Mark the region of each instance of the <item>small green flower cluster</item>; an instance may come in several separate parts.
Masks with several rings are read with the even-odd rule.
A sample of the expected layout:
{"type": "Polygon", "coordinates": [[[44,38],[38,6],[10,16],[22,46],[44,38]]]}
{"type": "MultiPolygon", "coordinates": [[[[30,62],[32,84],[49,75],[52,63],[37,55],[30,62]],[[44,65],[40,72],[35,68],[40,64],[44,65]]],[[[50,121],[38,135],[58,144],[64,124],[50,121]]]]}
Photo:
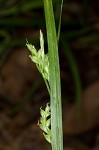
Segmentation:
{"type": "Polygon", "coordinates": [[[43,134],[46,140],[50,143],[51,143],[51,128],[50,130],[51,122],[51,118],[49,118],[51,114],[50,108],[48,104],[47,105],[45,109],[45,111],[42,109],[40,109],[41,118],[40,119],[40,123],[37,124],[41,127],[40,128],[45,132],[43,134]]]}
{"type": "Polygon", "coordinates": [[[43,33],[41,31],[40,29],[40,49],[37,51],[34,46],[34,45],[28,43],[28,41],[26,45],[27,47],[31,52],[31,55],[29,56],[31,59],[36,65],[39,71],[42,75],[44,79],[49,81],[49,64],[48,55],[46,54],[44,54],[44,42],[43,33]]]}
{"type": "MultiPolygon", "coordinates": [[[[28,40],[26,45],[29,50],[30,50],[31,54],[29,57],[31,58],[31,59],[36,65],[39,71],[42,75],[46,84],[47,88],[50,94],[49,79],[49,64],[48,55],[46,54],[44,54],[44,42],[43,35],[40,29],[40,50],[37,51],[33,45],[28,43],[28,40]]],[[[51,142],[50,138],[51,140],[51,128],[50,130],[51,123],[51,119],[49,118],[51,114],[50,112],[50,108],[48,104],[47,105],[44,112],[43,108],[42,110],[41,108],[40,111],[41,116],[39,125],[40,127],[44,132],[45,133],[43,133],[46,140],[50,143],[51,142]]]]}

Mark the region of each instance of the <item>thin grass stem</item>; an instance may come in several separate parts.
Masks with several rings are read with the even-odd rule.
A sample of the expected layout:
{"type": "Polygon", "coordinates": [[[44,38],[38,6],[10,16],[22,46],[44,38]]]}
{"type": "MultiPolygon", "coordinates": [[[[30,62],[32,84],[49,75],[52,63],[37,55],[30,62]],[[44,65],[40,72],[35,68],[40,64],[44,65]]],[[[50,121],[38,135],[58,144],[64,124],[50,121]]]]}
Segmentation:
{"type": "Polygon", "coordinates": [[[61,93],[60,76],[59,58],[58,53],[58,46],[56,32],[55,21],[54,17],[53,8],[52,0],[44,0],[44,8],[46,24],[47,34],[48,48],[49,66],[49,77],[50,91],[51,109],[51,140],[52,150],[63,150],[63,140],[62,123],[62,118],[61,101],[61,93]]]}
{"type": "Polygon", "coordinates": [[[44,79],[44,81],[46,85],[49,95],[50,95],[50,88],[48,83],[46,79],[44,79]]]}

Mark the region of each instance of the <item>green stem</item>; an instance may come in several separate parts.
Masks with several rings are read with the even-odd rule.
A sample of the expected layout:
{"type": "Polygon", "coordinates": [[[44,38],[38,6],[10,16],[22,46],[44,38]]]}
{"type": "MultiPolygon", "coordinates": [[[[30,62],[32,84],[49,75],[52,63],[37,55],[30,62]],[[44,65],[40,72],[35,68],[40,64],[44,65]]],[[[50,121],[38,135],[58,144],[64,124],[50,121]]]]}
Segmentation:
{"type": "Polygon", "coordinates": [[[46,79],[44,79],[46,86],[49,94],[50,96],[50,88],[48,83],[46,79]]]}
{"type": "Polygon", "coordinates": [[[61,25],[61,20],[62,12],[63,4],[63,0],[61,2],[60,14],[59,18],[60,16],[59,20],[58,33],[58,46],[59,44],[60,33],[61,25]]]}
{"type": "Polygon", "coordinates": [[[59,64],[58,49],[57,38],[56,33],[55,22],[53,10],[52,0],[44,0],[44,7],[46,23],[47,35],[48,44],[49,68],[49,78],[50,90],[51,108],[51,138],[52,150],[63,150],[63,140],[62,123],[62,118],[61,101],[61,94],[60,77],[60,71],[59,64]]]}

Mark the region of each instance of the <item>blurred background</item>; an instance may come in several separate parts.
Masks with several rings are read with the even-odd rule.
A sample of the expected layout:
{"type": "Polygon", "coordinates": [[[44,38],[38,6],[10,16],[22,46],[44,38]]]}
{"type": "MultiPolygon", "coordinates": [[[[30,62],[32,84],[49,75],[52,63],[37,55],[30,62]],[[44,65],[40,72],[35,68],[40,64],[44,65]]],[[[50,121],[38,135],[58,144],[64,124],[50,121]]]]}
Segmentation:
{"type": "MultiPolygon", "coordinates": [[[[45,52],[47,52],[46,33],[45,19],[44,15],[43,4],[43,0],[0,0],[0,150],[45,150],[43,149],[51,150],[50,144],[43,138],[42,132],[37,124],[40,116],[39,110],[42,105],[43,109],[49,101],[49,96],[45,84],[34,63],[32,63],[29,57],[29,52],[26,47],[26,39],[31,43],[39,50],[39,30],[41,29],[44,35],[45,43],[45,52]]],[[[99,0],[64,0],[63,8],[61,32],[59,48],[61,75],[62,94],[63,116],[64,142],[64,150],[99,150],[99,11],[99,0]]],[[[60,8],[61,0],[53,0],[54,10],[55,15],[56,27],[58,29],[59,18],[60,12],[60,8]]]]}

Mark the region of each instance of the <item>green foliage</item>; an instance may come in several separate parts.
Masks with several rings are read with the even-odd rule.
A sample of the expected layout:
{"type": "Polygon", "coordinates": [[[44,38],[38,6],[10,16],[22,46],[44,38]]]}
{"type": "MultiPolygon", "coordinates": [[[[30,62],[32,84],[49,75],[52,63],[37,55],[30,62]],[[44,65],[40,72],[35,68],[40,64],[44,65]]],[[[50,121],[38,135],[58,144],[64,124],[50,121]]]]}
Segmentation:
{"type": "Polygon", "coordinates": [[[59,58],[58,53],[58,45],[56,31],[54,15],[53,11],[53,7],[52,0],[44,0],[44,8],[46,24],[47,35],[48,47],[49,65],[49,75],[50,93],[51,111],[51,138],[52,150],[63,150],[63,140],[62,123],[62,118],[61,101],[61,93],[60,76],[59,58]]]}
{"type": "MultiPolygon", "coordinates": [[[[42,32],[40,30],[40,49],[38,52],[35,48],[35,47],[28,43],[28,41],[26,45],[31,52],[30,58],[36,65],[39,71],[42,75],[47,86],[50,96],[51,108],[49,106],[47,105],[45,109],[45,112],[42,108],[40,111],[41,115],[39,127],[45,132],[43,134],[48,142],[51,142],[52,148],[54,150],[62,150],[63,148],[63,142],[62,123],[62,119],[61,100],[61,95],[60,76],[59,58],[58,53],[58,45],[56,31],[54,15],[53,10],[53,6],[52,1],[44,0],[44,6],[46,25],[47,32],[48,50],[48,55],[44,54],[44,41],[42,32]],[[48,118],[51,114],[51,118],[52,119],[48,118]],[[51,109],[51,113],[50,114],[50,109],[51,109]],[[51,124],[51,128],[50,130],[50,126],[51,124]]],[[[59,27],[59,35],[60,33],[60,26],[59,27]]],[[[61,18],[60,20],[60,24],[61,24],[61,18]]],[[[58,39],[59,41],[59,37],[58,35],[58,39]]]]}

